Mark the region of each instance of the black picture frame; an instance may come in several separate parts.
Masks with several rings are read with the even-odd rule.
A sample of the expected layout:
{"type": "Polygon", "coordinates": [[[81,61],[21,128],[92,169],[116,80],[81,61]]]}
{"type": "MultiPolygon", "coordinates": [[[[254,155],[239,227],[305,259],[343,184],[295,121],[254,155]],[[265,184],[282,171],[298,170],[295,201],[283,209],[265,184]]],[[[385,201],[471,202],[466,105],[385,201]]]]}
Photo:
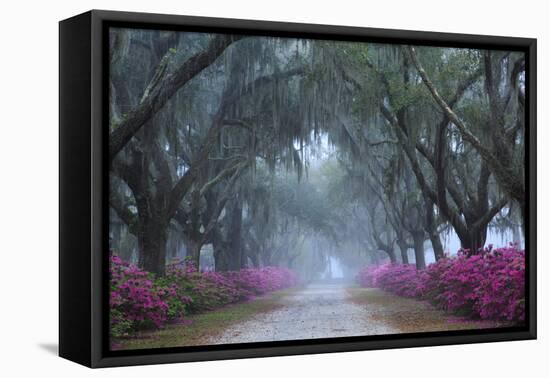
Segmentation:
{"type": "Polygon", "coordinates": [[[536,39],[365,28],[213,18],[93,10],[59,22],[59,87],[60,203],[59,250],[59,356],[90,367],[101,367],[288,355],[503,341],[536,339],[536,299],[536,39]],[[107,196],[107,133],[104,126],[108,110],[105,102],[108,97],[107,32],[109,26],[123,26],[145,28],[326,39],[456,47],[467,47],[523,51],[526,55],[526,177],[528,210],[526,240],[526,322],[524,327],[491,329],[471,331],[454,331],[276,342],[124,351],[109,351],[106,329],[107,320],[106,301],[108,289],[105,278],[108,271],[107,235],[108,229],[107,196]]]}

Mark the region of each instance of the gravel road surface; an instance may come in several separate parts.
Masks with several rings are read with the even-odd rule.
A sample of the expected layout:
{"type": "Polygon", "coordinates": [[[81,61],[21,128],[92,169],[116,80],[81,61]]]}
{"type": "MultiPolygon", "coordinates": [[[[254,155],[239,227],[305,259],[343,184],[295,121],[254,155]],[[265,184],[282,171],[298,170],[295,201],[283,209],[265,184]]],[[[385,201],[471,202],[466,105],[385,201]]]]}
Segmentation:
{"type": "Polygon", "coordinates": [[[271,312],[260,314],[248,320],[230,327],[221,334],[210,339],[207,344],[218,344],[289,340],[319,338],[373,335],[394,333],[399,332],[390,326],[374,319],[369,314],[369,309],[350,302],[345,285],[331,284],[314,284],[300,290],[291,292],[281,300],[284,306],[271,312]]]}

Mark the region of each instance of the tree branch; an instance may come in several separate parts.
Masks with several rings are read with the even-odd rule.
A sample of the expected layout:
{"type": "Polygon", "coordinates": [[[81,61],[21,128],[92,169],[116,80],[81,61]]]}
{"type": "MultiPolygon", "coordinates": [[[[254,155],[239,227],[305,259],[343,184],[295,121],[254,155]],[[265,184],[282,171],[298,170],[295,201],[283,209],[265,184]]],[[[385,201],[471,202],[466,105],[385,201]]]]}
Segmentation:
{"type": "Polygon", "coordinates": [[[203,234],[203,240],[206,240],[209,236],[210,233],[217,223],[217,221],[231,194],[236,181],[242,172],[248,164],[246,162],[237,165],[237,168],[231,177],[229,181],[226,186],[222,195],[219,199],[216,208],[211,216],[209,221],[207,225],[205,226],[203,234]]]}
{"type": "Polygon", "coordinates": [[[179,204],[191,187],[202,165],[208,160],[208,156],[216,141],[219,133],[224,124],[226,109],[240,98],[250,93],[258,87],[269,84],[275,80],[283,79],[302,74],[304,71],[300,68],[296,68],[279,74],[267,75],[258,78],[249,83],[242,91],[235,88],[226,89],[226,93],[222,97],[222,101],[217,112],[214,117],[212,124],[202,142],[199,150],[193,158],[193,162],[189,168],[172,189],[169,201],[167,216],[171,218],[179,206],[179,204]]]}
{"type": "Polygon", "coordinates": [[[137,230],[137,215],[133,213],[120,197],[120,196],[111,191],[109,198],[109,203],[111,207],[116,213],[119,218],[128,226],[130,232],[135,235],[137,230]]]}
{"type": "Polygon", "coordinates": [[[140,104],[144,102],[149,96],[152,91],[161,83],[164,78],[167,71],[169,60],[172,55],[172,51],[168,50],[159,63],[152,78],[147,86],[144,91],[142,96],[140,100],[140,104]]]}
{"type": "Polygon", "coordinates": [[[472,145],[484,159],[488,161],[492,165],[498,166],[498,162],[489,149],[483,145],[477,137],[471,133],[463,122],[442,98],[439,94],[437,90],[425,71],[418,59],[414,48],[409,46],[408,48],[412,61],[415,66],[425,85],[428,89],[437,104],[441,109],[446,117],[456,126],[461,134],[462,138],[472,145]]]}
{"type": "Polygon", "coordinates": [[[243,165],[242,161],[224,169],[213,178],[209,181],[203,185],[200,191],[201,196],[205,194],[208,190],[215,185],[220,181],[227,177],[232,173],[240,171],[243,165]]]}
{"type": "Polygon", "coordinates": [[[229,46],[243,37],[234,35],[218,35],[212,39],[207,48],[191,57],[177,69],[174,73],[170,75],[152,90],[140,104],[133,110],[126,117],[111,133],[109,139],[109,162],[112,162],[117,153],[121,150],[137,131],[149,121],[167,102],[176,92],[194,77],[207,67],[211,65],[229,46]]]}
{"type": "Polygon", "coordinates": [[[507,197],[503,197],[479,219],[475,222],[475,227],[478,228],[483,227],[489,223],[501,210],[508,202],[509,201],[507,197]]]}

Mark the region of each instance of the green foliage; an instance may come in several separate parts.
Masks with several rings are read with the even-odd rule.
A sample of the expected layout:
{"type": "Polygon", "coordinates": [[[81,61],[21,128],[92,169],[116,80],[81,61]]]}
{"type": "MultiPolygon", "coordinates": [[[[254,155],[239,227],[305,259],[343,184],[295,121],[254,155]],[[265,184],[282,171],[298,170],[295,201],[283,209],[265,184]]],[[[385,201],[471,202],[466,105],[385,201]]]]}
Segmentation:
{"type": "Polygon", "coordinates": [[[121,311],[117,310],[111,310],[109,315],[111,322],[110,333],[112,337],[121,337],[129,335],[133,328],[133,322],[125,317],[121,311]]]}

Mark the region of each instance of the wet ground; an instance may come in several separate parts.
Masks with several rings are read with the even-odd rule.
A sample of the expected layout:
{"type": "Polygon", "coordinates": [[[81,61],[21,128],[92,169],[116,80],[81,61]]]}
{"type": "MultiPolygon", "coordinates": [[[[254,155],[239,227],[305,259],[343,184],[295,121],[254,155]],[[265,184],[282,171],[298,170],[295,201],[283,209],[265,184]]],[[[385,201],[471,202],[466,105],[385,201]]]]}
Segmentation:
{"type": "Polygon", "coordinates": [[[283,307],[270,312],[256,315],[245,321],[231,326],[220,334],[212,337],[206,344],[240,343],[304,339],[371,335],[395,333],[400,331],[388,323],[374,318],[369,310],[369,306],[354,303],[345,285],[341,284],[315,284],[290,293],[281,300],[283,307]]]}

